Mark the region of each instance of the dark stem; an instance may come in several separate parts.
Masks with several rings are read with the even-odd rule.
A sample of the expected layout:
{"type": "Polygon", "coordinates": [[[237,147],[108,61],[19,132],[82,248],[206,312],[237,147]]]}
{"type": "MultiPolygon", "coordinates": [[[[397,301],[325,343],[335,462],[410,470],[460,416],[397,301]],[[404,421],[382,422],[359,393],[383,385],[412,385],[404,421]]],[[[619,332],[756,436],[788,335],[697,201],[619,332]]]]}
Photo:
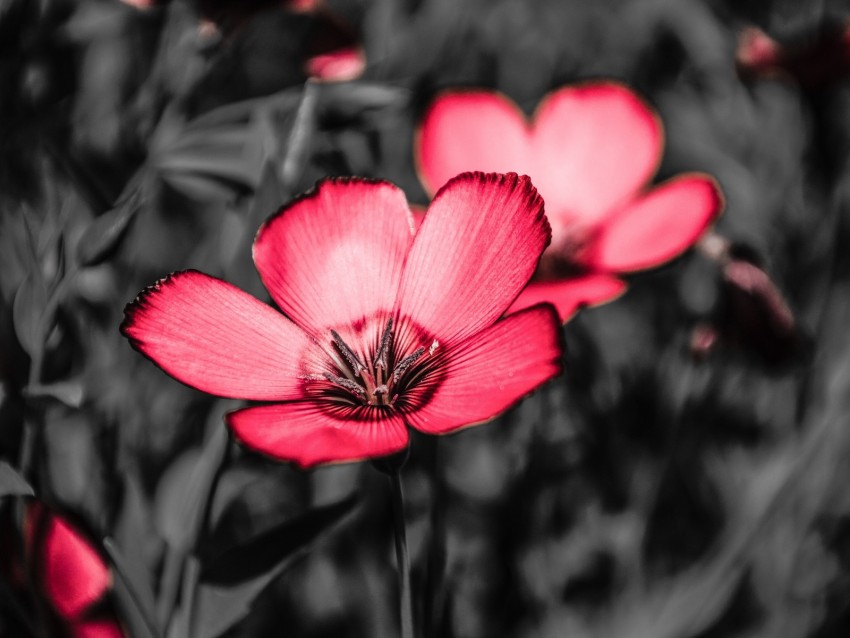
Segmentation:
{"type": "Polygon", "coordinates": [[[400,471],[397,470],[389,474],[392,485],[392,504],[399,590],[400,596],[400,612],[401,638],[414,638],[409,559],[407,547],[402,484],[401,483],[400,471]]]}

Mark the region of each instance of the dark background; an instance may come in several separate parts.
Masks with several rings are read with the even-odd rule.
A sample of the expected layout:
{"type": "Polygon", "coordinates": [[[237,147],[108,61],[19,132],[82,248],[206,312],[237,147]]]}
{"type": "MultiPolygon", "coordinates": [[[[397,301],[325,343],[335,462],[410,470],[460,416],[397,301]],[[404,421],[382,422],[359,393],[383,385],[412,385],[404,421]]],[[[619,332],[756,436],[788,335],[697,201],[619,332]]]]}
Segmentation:
{"type": "MultiPolygon", "coordinates": [[[[161,615],[185,605],[186,556],[211,554],[352,494],[359,498],[354,511],[273,579],[227,636],[386,637],[398,635],[388,480],[366,462],[302,472],[244,451],[226,440],[221,415],[238,404],[210,398],[171,379],[130,348],[118,331],[124,306],[143,288],[173,270],[197,267],[267,299],[249,259],[252,236],[266,215],[325,175],[367,175],[397,182],[415,204],[428,203],[413,168],[412,143],[417,120],[435,93],[451,86],[496,87],[530,113],[546,92],[570,82],[611,76],[635,87],[658,109],[666,130],[666,148],[658,180],[682,171],[703,170],[717,177],[728,203],[715,232],[732,243],[734,257],[763,274],[744,283],[698,251],[632,280],[628,294],[607,306],[586,310],[566,326],[566,374],[493,423],[442,439],[416,436],[403,475],[417,614],[423,637],[844,637],[850,624],[850,435],[847,410],[850,399],[850,166],[850,50],[842,30],[850,5],[833,2],[685,0],[330,0],[319,10],[295,10],[284,3],[177,2],[142,10],[111,0],[1,0],[0,22],[0,458],[23,470],[41,498],[70,515],[96,539],[111,536],[130,564],[128,571],[157,596],[161,615]],[[360,80],[308,83],[304,64],[316,47],[341,37],[360,41],[367,65],[360,80]],[[782,45],[781,69],[736,65],[740,33],[756,25],[782,45]],[[221,455],[226,457],[202,531],[192,532],[191,509],[204,501],[221,455]]],[[[19,636],[15,619],[0,605],[0,635],[19,636]]],[[[268,546],[269,570],[290,538],[268,546]]]]}

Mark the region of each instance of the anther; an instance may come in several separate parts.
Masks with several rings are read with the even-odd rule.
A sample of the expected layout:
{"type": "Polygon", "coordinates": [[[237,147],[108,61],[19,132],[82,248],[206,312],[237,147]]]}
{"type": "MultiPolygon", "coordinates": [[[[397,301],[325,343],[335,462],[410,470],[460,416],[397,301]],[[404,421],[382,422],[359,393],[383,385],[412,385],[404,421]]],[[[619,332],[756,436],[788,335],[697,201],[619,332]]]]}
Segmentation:
{"type": "Polygon", "coordinates": [[[331,330],[331,333],[334,343],[345,358],[355,375],[359,375],[366,368],[357,356],[355,352],[346,344],[335,330],[331,330]]]}
{"type": "Polygon", "coordinates": [[[393,381],[397,382],[407,369],[421,357],[425,352],[425,347],[420,347],[413,352],[413,353],[402,360],[396,367],[393,373],[393,381]]]}
{"type": "Polygon", "coordinates": [[[434,352],[436,351],[440,344],[439,344],[438,340],[435,339],[429,348],[429,356],[433,356],[434,352]]]}
{"type": "Polygon", "coordinates": [[[374,360],[373,364],[375,368],[382,368],[383,370],[387,370],[389,366],[389,354],[392,346],[393,338],[393,319],[389,318],[381,338],[379,348],[374,360]]]}
{"type": "Polygon", "coordinates": [[[329,373],[324,373],[323,376],[326,380],[338,386],[354,393],[363,399],[366,399],[366,392],[359,384],[348,379],[329,373]]]}

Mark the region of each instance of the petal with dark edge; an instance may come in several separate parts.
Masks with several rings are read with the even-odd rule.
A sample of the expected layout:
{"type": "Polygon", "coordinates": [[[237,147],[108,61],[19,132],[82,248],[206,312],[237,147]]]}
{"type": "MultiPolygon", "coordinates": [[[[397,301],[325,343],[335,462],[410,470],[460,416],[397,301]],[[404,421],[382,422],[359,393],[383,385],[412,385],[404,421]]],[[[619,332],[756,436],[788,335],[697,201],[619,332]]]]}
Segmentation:
{"type": "Polygon", "coordinates": [[[173,274],[144,291],[125,311],[126,318],[120,329],[135,347],[173,377],[197,389],[220,396],[258,400],[281,400],[301,397],[300,364],[311,342],[304,332],[274,309],[228,283],[195,271],[186,271],[173,274]]]}
{"type": "Polygon", "coordinates": [[[325,337],[328,329],[350,324],[392,309],[403,264],[413,238],[413,221],[403,192],[392,184],[362,179],[331,179],[321,181],[314,190],[284,207],[261,227],[254,244],[254,260],[265,285],[280,308],[299,325],[313,335],[325,337]]]}
{"type": "MultiPolygon", "coordinates": [[[[398,300],[398,313],[422,327],[446,346],[461,340],[492,324],[507,309],[530,279],[550,238],[550,229],[543,212],[543,202],[528,177],[511,174],[464,173],[449,181],[435,196],[419,229],[404,269],[398,300]]],[[[400,333],[399,341],[405,344],[405,338],[400,333]]]]}
{"type": "MultiPolygon", "coordinates": [[[[523,397],[560,373],[562,349],[560,323],[554,309],[548,305],[540,305],[509,316],[445,353],[446,361],[437,388],[429,388],[427,382],[412,391],[427,395],[420,408],[405,415],[405,419],[410,426],[429,434],[444,434],[491,419],[515,404],[523,397]]],[[[411,403],[416,404],[418,398],[413,395],[411,403]]]]}
{"type": "Polygon", "coordinates": [[[434,194],[440,187],[457,174],[469,171],[530,173],[530,130],[524,115],[514,103],[501,94],[487,91],[446,92],[437,97],[427,110],[418,131],[416,149],[420,178],[429,194],[434,194]]]}
{"type": "Polygon", "coordinates": [[[567,322],[579,310],[583,307],[601,304],[613,300],[625,292],[627,285],[623,280],[607,274],[591,273],[565,279],[550,281],[533,281],[526,287],[508,311],[512,313],[545,302],[553,303],[563,323],[567,322]]]}
{"type": "Polygon", "coordinates": [[[63,518],[52,513],[39,503],[34,503],[27,509],[27,542],[39,568],[39,576],[44,593],[57,612],[66,620],[75,619],[103,597],[111,581],[107,565],[88,540],[74,527],[63,518]]]}
{"type": "Polygon", "coordinates": [[[382,409],[365,406],[342,406],[324,405],[311,401],[301,401],[248,408],[227,414],[227,422],[238,440],[250,448],[277,459],[293,462],[304,468],[322,464],[354,461],[380,457],[403,450],[408,444],[408,432],[400,417],[382,409]]]}
{"type": "Polygon", "coordinates": [[[533,147],[534,169],[529,173],[545,201],[547,213],[554,225],[563,220],[591,225],[602,219],[615,206],[628,198],[648,181],[657,169],[663,149],[663,132],[661,123],[653,110],[636,94],[624,86],[615,83],[604,82],[565,87],[552,93],[540,104],[535,117],[533,147]]]}
{"type": "Polygon", "coordinates": [[[627,205],[608,220],[599,230],[595,243],[588,252],[587,263],[592,267],[612,271],[626,272],[659,266],[677,256],[693,245],[723,209],[723,198],[714,180],[707,175],[685,174],[663,183],[627,205]]]}

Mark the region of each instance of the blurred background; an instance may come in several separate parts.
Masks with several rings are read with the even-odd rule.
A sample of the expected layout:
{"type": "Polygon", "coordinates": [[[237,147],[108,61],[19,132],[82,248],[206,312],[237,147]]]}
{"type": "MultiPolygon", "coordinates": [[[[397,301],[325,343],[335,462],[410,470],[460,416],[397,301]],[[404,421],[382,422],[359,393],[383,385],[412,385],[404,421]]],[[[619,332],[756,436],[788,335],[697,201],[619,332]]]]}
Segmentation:
{"type": "MultiPolygon", "coordinates": [[[[307,521],[298,539],[274,537],[248,579],[216,583],[224,601],[192,636],[386,637],[399,635],[389,492],[386,477],[366,463],[299,471],[247,452],[228,440],[221,415],[239,404],[211,398],[176,382],[130,348],[118,331],[124,306],[144,287],[174,270],[196,267],[268,300],[249,257],[255,229],[283,203],[325,175],[363,175],[395,181],[415,204],[428,204],[411,155],[417,121],[437,91],[456,86],[495,87],[530,113],[547,91],[575,81],[614,77],[634,87],[660,112],[667,136],[659,179],[694,169],[715,175],[727,197],[726,211],[708,242],[663,269],[633,277],[628,293],[609,305],[585,310],[566,326],[565,374],[495,422],[445,438],[416,436],[403,472],[417,620],[421,637],[773,638],[846,636],[850,623],[850,222],[850,3],[821,0],[464,0],[251,0],[0,0],[0,458],[23,472],[39,497],[70,516],[95,539],[112,538],[125,563],[120,577],[144,591],[169,636],[186,636],[175,622],[190,606],[192,564],[294,521],[307,521]],[[328,534],[308,513],[356,497],[328,534]]],[[[0,605],[0,636],[26,636],[15,607],[29,608],[27,596],[13,591],[0,605]]],[[[116,591],[128,636],[145,632],[116,591]]]]}

